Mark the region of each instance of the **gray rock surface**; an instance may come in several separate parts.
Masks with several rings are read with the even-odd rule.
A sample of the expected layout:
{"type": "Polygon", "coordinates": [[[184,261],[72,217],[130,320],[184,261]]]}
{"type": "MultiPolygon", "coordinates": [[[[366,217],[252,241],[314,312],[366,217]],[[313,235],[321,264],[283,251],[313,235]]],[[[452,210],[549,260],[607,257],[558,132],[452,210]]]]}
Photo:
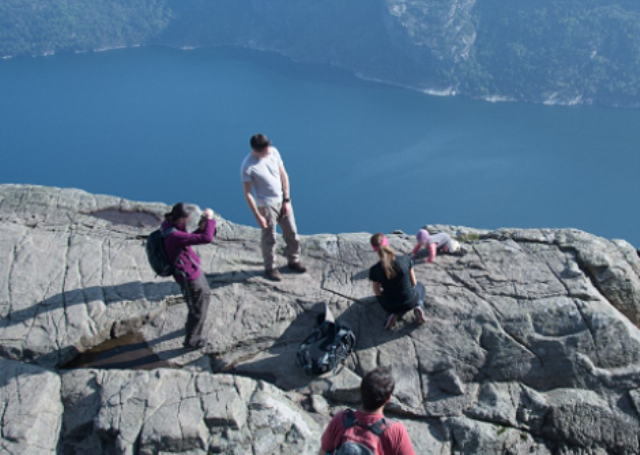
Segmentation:
{"type": "Polygon", "coordinates": [[[62,374],[62,394],[66,408],[61,453],[90,453],[153,454],[164,452],[197,454],[216,453],[288,454],[311,453],[317,450],[317,443],[321,430],[320,425],[275,387],[260,381],[226,375],[215,375],[163,369],[152,372],[77,370],[62,374]]]}
{"type": "MultiPolygon", "coordinates": [[[[519,230],[478,231],[460,227],[428,226],[429,230],[459,234],[468,253],[462,257],[442,255],[429,265],[423,258],[416,260],[416,275],[427,288],[426,324],[418,327],[407,314],[392,332],[381,330],[385,315],[373,298],[366,274],[377,258],[368,245],[369,234],[320,235],[302,238],[307,275],[286,274],[279,284],[263,279],[257,230],[221,220],[215,244],[198,247],[213,293],[206,330],[213,343],[213,355],[181,348],[186,307],[178,287],[169,279],[156,279],[145,261],[143,239],[153,228],[144,226],[168,209],[164,204],[143,204],[71,190],[2,184],[0,194],[0,294],[0,353],[11,367],[0,390],[0,410],[17,406],[9,385],[13,377],[50,377],[53,385],[47,396],[64,409],[64,426],[52,424],[36,443],[66,453],[204,453],[208,450],[235,453],[315,453],[323,426],[335,410],[357,405],[361,375],[377,365],[392,365],[397,383],[388,412],[407,426],[417,453],[637,453],[640,424],[640,259],[632,246],[622,240],[610,241],[575,230],[519,230]],[[312,328],[323,304],[358,334],[356,352],[339,373],[311,380],[294,365],[296,348],[312,328]],[[118,365],[125,370],[67,370],[58,377],[54,369],[107,340],[126,339],[133,332],[150,357],[175,370],[133,371],[144,359],[118,365]]],[[[410,237],[400,233],[388,236],[393,249],[407,254],[413,245],[410,237]]],[[[7,439],[5,427],[16,424],[3,416],[2,444],[31,444],[27,439],[7,439]]]]}
{"type": "Polygon", "coordinates": [[[7,454],[34,455],[55,454],[62,422],[63,406],[60,397],[61,381],[59,376],[55,373],[35,366],[0,358],[0,453],[7,454]]]}

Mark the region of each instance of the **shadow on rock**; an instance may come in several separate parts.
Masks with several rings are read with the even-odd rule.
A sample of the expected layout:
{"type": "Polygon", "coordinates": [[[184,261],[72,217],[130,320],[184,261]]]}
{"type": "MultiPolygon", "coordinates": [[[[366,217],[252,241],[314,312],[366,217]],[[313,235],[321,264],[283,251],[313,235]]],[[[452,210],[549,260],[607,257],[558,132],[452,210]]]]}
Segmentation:
{"type": "MultiPolygon", "coordinates": [[[[270,382],[284,390],[298,390],[318,382],[330,385],[334,379],[333,372],[317,377],[308,376],[301,367],[296,365],[296,354],[301,343],[311,334],[318,324],[318,316],[324,313],[325,302],[318,302],[308,310],[298,316],[275,342],[265,347],[256,354],[252,354],[244,358],[232,354],[223,356],[214,365],[214,370],[238,374],[270,382]]],[[[355,352],[370,349],[408,335],[420,327],[410,322],[400,322],[395,330],[385,331],[383,325],[387,315],[377,303],[375,298],[367,298],[355,302],[336,318],[336,322],[350,328],[356,335],[355,352]]],[[[353,354],[345,365],[346,372],[341,372],[335,377],[349,375],[355,377],[359,385],[359,379],[365,372],[361,370],[353,354]]]]}
{"type": "MultiPolygon", "coordinates": [[[[170,296],[180,294],[177,286],[173,281],[151,282],[145,282],[136,281],[114,286],[93,286],[85,288],[67,291],[53,296],[27,307],[12,311],[0,324],[0,329],[22,324],[29,320],[39,317],[45,317],[47,313],[52,313],[57,311],[70,312],[74,306],[83,305],[97,305],[101,303],[107,306],[119,303],[141,301],[152,303],[162,302],[170,296]]],[[[95,308],[97,312],[101,308],[95,308]]],[[[89,312],[93,309],[88,307],[89,312]]]]}

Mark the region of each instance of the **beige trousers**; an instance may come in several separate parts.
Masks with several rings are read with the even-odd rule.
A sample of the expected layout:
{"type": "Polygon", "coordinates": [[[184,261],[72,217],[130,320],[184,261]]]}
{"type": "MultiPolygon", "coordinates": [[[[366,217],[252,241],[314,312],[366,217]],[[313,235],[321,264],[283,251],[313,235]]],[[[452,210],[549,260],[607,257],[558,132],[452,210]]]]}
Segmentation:
{"type": "Polygon", "coordinates": [[[262,230],[261,244],[265,270],[271,270],[276,268],[276,259],[275,255],[276,243],[277,238],[276,233],[277,223],[281,227],[286,244],[286,253],[289,264],[299,262],[300,258],[300,244],[297,231],[293,209],[285,216],[281,216],[282,204],[279,203],[274,205],[259,207],[259,211],[265,218],[267,222],[267,227],[262,230]]]}

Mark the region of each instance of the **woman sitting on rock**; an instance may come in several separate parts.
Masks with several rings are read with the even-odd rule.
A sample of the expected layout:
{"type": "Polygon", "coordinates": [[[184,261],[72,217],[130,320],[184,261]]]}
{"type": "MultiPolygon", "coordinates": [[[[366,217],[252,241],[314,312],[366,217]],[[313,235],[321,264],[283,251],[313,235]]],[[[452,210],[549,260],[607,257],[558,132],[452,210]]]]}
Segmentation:
{"type": "Polygon", "coordinates": [[[424,229],[420,229],[416,236],[417,244],[411,252],[411,256],[413,259],[422,247],[427,247],[429,251],[428,263],[432,263],[438,252],[442,252],[452,254],[463,254],[466,252],[461,247],[459,242],[453,239],[447,233],[441,233],[430,235],[429,232],[424,229]]]}
{"type": "Polygon", "coordinates": [[[423,307],[425,292],[424,286],[416,281],[411,258],[405,256],[397,257],[388,244],[388,240],[381,232],[371,236],[370,243],[373,249],[381,260],[369,270],[369,278],[372,282],[374,292],[383,309],[389,314],[384,325],[385,330],[391,329],[397,320],[408,311],[413,310],[416,322],[420,324],[426,322],[423,307]]]}

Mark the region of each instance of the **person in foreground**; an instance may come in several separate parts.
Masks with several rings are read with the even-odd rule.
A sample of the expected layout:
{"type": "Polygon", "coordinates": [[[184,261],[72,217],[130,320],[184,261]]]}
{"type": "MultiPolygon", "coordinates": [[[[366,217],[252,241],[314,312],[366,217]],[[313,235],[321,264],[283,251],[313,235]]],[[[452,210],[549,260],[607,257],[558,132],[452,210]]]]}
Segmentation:
{"type": "Polygon", "coordinates": [[[186,227],[190,217],[190,213],[183,203],[176,203],[170,213],[165,214],[165,220],[160,228],[163,234],[168,233],[164,238],[164,244],[168,259],[175,265],[174,272],[174,278],[180,285],[188,306],[188,314],[186,324],[186,335],[184,343],[184,347],[188,349],[199,349],[207,346],[208,341],[202,334],[210,300],[211,291],[208,283],[200,267],[200,258],[190,246],[210,243],[215,235],[216,223],[213,217],[213,211],[209,208],[204,211],[197,230],[192,233],[186,232],[186,227]]]}
{"type": "Polygon", "coordinates": [[[398,318],[410,310],[414,310],[415,321],[420,324],[426,322],[423,307],[425,292],[424,286],[417,282],[413,268],[412,260],[408,256],[397,257],[389,245],[388,240],[382,233],[376,233],[371,237],[370,242],[373,250],[377,252],[380,261],[370,268],[369,275],[375,295],[383,308],[388,314],[384,327],[387,330],[392,328],[398,318]]]}
{"type": "Polygon", "coordinates": [[[276,266],[276,224],[280,224],[287,247],[288,268],[295,272],[303,274],[307,270],[300,260],[300,245],[290,195],[289,179],[278,150],[272,146],[268,138],[262,134],[257,134],[251,137],[250,143],[252,151],[244,160],[241,167],[241,178],[243,185],[245,198],[259,225],[262,230],[261,244],[266,277],[274,281],[282,281],[282,276],[276,266]]]}
{"type": "Polygon", "coordinates": [[[438,252],[442,252],[452,254],[458,254],[462,255],[466,252],[461,248],[460,243],[453,239],[447,233],[438,233],[431,236],[426,229],[420,229],[416,235],[417,243],[411,253],[411,257],[414,258],[422,247],[428,248],[429,254],[428,262],[431,263],[435,258],[438,252]]]}
{"type": "Polygon", "coordinates": [[[336,454],[367,453],[361,449],[358,452],[358,445],[367,447],[377,455],[415,455],[406,427],[400,422],[385,419],[383,411],[385,406],[389,402],[395,387],[395,382],[390,367],[378,367],[364,376],[360,388],[362,405],[357,411],[349,410],[343,411],[334,416],[322,436],[319,455],[336,454]]]}

